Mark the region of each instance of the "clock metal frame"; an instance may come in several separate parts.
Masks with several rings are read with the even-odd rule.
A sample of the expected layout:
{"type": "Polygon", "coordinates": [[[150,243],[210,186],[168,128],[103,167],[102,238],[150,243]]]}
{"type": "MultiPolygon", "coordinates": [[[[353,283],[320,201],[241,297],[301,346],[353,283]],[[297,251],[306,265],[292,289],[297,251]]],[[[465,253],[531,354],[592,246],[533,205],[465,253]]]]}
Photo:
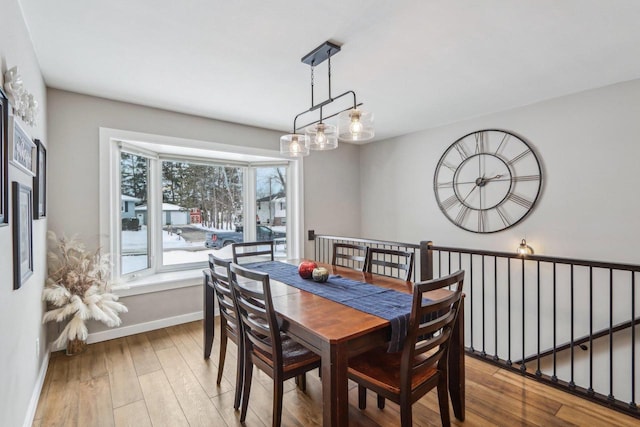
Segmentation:
{"type": "Polygon", "coordinates": [[[529,144],[514,133],[499,129],[483,129],[466,134],[451,144],[439,159],[434,176],[433,187],[439,208],[448,219],[457,226],[465,230],[477,233],[492,233],[504,230],[518,224],[532,211],[540,195],[543,180],[542,171],[537,155],[529,144]]]}

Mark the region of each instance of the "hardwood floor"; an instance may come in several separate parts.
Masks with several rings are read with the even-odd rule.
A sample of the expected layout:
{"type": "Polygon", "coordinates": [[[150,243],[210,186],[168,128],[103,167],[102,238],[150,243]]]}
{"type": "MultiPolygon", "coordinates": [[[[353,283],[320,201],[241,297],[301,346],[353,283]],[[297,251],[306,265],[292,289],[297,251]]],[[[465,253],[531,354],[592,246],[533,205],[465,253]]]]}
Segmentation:
{"type": "MultiPolygon", "coordinates": [[[[70,358],[59,352],[52,355],[33,425],[40,426],[239,426],[239,412],[233,410],[236,346],[230,343],[222,384],[216,387],[217,362],[219,343],[216,338],[210,361],[203,359],[201,321],[90,345],[85,353],[70,358]]],[[[466,420],[462,423],[455,419],[451,410],[452,424],[464,426],[639,426],[638,420],[471,358],[467,358],[467,381],[466,420]]],[[[321,384],[315,371],[307,375],[307,392],[301,392],[290,379],[285,386],[282,426],[321,426],[321,384]]],[[[398,406],[389,402],[384,410],[377,410],[375,395],[368,394],[367,410],[357,410],[357,388],[351,386],[349,415],[352,426],[399,426],[398,406]]],[[[255,369],[246,426],[271,426],[272,379],[255,369]]],[[[440,420],[435,390],[413,405],[415,426],[440,426],[440,420]]]]}

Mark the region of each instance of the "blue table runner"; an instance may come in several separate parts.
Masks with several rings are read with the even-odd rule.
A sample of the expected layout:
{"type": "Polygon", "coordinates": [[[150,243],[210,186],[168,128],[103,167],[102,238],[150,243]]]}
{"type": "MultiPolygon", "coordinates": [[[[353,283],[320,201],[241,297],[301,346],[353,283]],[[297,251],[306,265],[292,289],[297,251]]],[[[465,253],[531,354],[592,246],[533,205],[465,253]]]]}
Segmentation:
{"type": "Polygon", "coordinates": [[[311,280],[302,279],[299,275],[297,266],[276,261],[267,261],[247,264],[243,267],[269,274],[270,278],[300,289],[342,304],[366,313],[374,315],[389,321],[391,325],[391,338],[388,351],[393,352],[400,351],[406,336],[412,303],[412,295],[335,275],[330,275],[328,281],[324,283],[318,283],[311,280]]]}

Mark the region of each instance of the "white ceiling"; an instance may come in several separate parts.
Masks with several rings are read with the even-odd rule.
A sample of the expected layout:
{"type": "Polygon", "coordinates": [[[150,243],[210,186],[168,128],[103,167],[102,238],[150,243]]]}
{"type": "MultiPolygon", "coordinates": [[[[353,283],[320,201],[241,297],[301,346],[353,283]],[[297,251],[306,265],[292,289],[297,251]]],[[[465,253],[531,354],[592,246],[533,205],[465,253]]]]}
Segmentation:
{"type": "MultiPolygon", "coordinates": [[[[609,84],[640,78],[640,1],[636,0],[291,0],[117,0],[99,1],[77,0],[20,0],[46,84],[55,88],[282,131],[291,131],[294,116],[310,107],[310,67],[300,62],[301,57],[328,39],[341,44],[343,50],[332,58],[333,96],[352,89],[366,108],[375,114],[376,140],[395,136],[609,84]]],[[[326,62],[316,68],[316,102],[326,99],[326,62]]],[[[299,120],[298,125],[316,119],[310,114],[299,120]]]]}

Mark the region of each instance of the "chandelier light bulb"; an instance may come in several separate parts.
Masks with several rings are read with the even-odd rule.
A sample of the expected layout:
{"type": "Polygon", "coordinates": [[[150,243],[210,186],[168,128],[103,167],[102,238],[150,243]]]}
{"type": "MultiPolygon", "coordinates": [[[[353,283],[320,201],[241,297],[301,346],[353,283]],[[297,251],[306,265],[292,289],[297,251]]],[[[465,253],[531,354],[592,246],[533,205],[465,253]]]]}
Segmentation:
{"type": "Polygon", "coordinates": [[[282,136],[280,139],[280,153],[285,156],[295,158],[301,157],[305,156],[309,154],[309,139],[307,136],[293,133],[291,134],[282,136]]]}
{"type": "Polygon", "coordinates": [[[315,143],[321,147],[325,147],[324,146],[327,141],[327,138],[325,134],[325,128],[324,124],[320,123],[317,127],[317,132],[315,138],[315,143]]]}
{"type": "Polygon", "coordinates": [[[335,126],[330,124],[326,124],[322,122],[308,126],[305,131],[307,136],[310,141],[310,146],[308,147],[312,150],[331,150],[338,147],[337,130],[335,126]]]}
{"type": "Polygon", "coordinates": [[[351,122],[349,126],[349,131],[354,137],[354,139],[357,139],[358,135],[362,132],[363,128],[362,122],[360,120],[361,113],[357,110],[352,110],[349,115],[351,122]]]}
{"type": "Polygon", "coordinates": [[[295,135],[292,139],[290,148],[292,153],[299,153],[300,151],[300,145],[297,137],[295,135]]]}

